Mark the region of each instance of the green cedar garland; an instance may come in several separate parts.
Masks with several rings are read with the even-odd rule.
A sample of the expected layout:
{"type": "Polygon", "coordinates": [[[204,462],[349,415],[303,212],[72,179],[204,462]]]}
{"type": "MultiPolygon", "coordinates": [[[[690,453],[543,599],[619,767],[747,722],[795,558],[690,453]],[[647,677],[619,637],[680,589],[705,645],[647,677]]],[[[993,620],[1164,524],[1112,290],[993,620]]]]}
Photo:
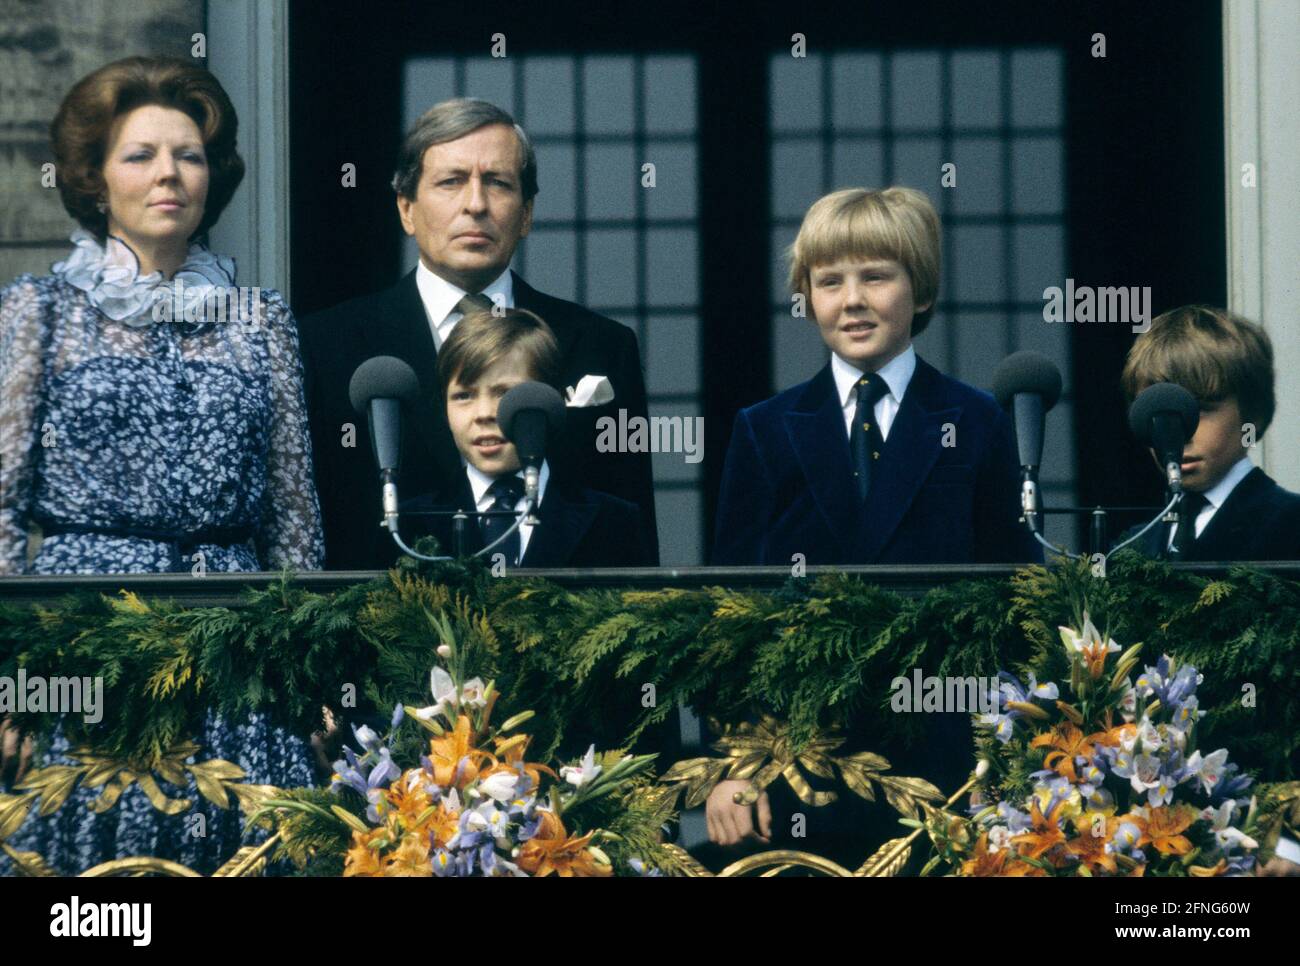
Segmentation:
{"type": "MultiPolygon", "coordinates": [[[[1099,628],[1125,646],[1142,640],[1148,663],[1164,651],[1195,664],[1202,672],[1203,747],[1230,746],[1233,757],[1268,781],[1294,780],[1300,736],[1300,584],[1240,567],[1215,582],[1125,553],[1108,563],[1109,577],[1094,577],[1086,567],[1028,568],[1011,580],[969,581],[937,587],[921,598],[906,598],[844,574],[792,581],[777,593],[729,589],[570,590],[540,579],[493,578],[481,567],[403,565],[390,576],[328,595],[307,592],[288,580],[245,593],[238,608],[183,608],[171,602],[77,593],[51,606],[0,607],[0,674],[103,676],[105,683],[104,721],[88,731],[74,715],[65,723],[74,741],[86,738],[100,751],[148,768],[172,744],[187,737],[209,707],[237,717],[259,709],[304,737],[319,728],[322,704],[342,712],[344,686],[353,686],[361,704],[389,711],[397,702],[425,705],[436,637],[428,615],[446,611],[465,646],[470,673],[495,680],[507,703],[499,713],[536,709],[534,757],[627,745],[683,701],[722,721],[739,721],[764,709],[790,722],[797,742],[824,726],[853,718],[888,742],[906,737],[918,717],[889,711],[890,680],[919,666],[927,675],[990,675],[1002,668],[1055,681],[1065,669],[1056,626],[1080,626],[1085,605],[1099,628]],[[1253,690],[1255,707],[1243,706],[1243,686],[1253,690]],[[654,685],[654,704],[647,708],[647,684],[654,685]]],[[[54,716],[28,713],[19,722],[37,735],[48,735],[54,716]]]]}

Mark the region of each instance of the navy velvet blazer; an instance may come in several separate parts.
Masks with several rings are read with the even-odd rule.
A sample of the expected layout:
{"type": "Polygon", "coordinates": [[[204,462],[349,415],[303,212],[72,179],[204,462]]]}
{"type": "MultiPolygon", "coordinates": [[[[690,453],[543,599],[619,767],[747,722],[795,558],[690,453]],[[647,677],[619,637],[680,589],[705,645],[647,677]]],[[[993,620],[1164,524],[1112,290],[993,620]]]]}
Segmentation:
{"type": "MultiPolygon", "coordinates": [[[[1261,561],[1300,560],[1300,496],[1281,487],[1257,466],[1241,480],[1214,514],[1187,554],[1179,559],[1186,561],[1261,561]]],[[[1167,557],[1168,531],[1166,525],[1157,525],[1133,546],[1152,558],[1167,557]]]]}
{"type": "Polygon", "coordinates": [[[829,362],[813,379],[737,413],[720,490],[713,563],[720,565],[790,565],[794,554],[803,554],[807,564],[891,564],[1042,561],[1042,552],[1019,520],[1019,470],[1011,421],[990,395],[946,376],[920,358],[873,472],[872,487],[865,507],[857,498],[843,413],[829,362]],[[943,446],[947,423],[953,425],[952,446],[943,446]]]}

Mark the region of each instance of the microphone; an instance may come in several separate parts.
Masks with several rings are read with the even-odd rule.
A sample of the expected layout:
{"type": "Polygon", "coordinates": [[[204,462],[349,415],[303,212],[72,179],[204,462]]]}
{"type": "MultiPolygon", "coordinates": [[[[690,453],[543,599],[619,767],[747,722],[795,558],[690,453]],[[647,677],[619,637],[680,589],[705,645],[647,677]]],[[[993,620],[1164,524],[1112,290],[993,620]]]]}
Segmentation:
{"type": "Polygon", "coordinates": [[[1043,354],[1028,350],[1011,354],[1000,363],[994,375],[993,394],[1002,407],[1011,411],[1017,439],[1018,457],[1022,473],[1021,505],[1025,520],[1031,531],[1041,532],[1041,514],[1037,478],[1042,455],[1045,416],[1059,399],[1062,387],[1061,373],[1055,364],[1043,354]]]}
{"type": "Polygon", "coordinates": [[[524,471],[525,488],[530,510],[535,509],[539,495],[540,469],[545,457],[548,444],[557,438],[563,429],[566,412],[562,397],[552,386],[530,380],[515,386],[505,393],[498,406],[497,422],[502,432],[515,446],[524,471]]]}
{"type": "Polygon", "coordinates": [[[398,502],[396,482],[401,452],[401,413],[403,406],[411,406],[419,396],[419,381],[414,371],[406,362],[391,356],[378,356],[365,361],[355,371],[349,383],[349,398],[356,412],[367,417],[373,453],[383,485],[382,500],[384,517],[380,524],[396,535],[398,526],[398,502]]]}
{"type": "Polygon", "coordinates": [[[1136,438],[1153,449],[1161,466],[1165,469],[1167,487],[1171,493],[1179,493],[1182,489],[1181,461],[1185,445],[1193,436],[1199,423],[1200,407],[1195,397],[1187,389],[1172,383],[1160,383],[1148,387],[1137,396],[1129,411],[1129,426],[1136,438]]]}

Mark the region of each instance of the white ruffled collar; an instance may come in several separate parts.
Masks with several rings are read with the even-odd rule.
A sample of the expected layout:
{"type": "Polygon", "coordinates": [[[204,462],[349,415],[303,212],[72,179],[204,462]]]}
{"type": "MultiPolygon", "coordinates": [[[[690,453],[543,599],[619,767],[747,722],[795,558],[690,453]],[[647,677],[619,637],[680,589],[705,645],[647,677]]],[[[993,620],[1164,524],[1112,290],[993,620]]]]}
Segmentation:
{"type": "Polygon", "coordinates": [[[234,285],[236,264],[231,257],[216,254],[198,243],[191,245],[184,263],[170,281],[165,279],[160,270],[141,277],[138,259],[133,250],[119,238],[110,235],[103,246],[89,231],[80,228],[70,236],[76,247],[68,258],[53,265],[52,272],[66,280],[72,286],[87,293],[90,300],[106,317],[134,327],[146,327],[154,322],[153,305],[177,282],[183,283],[186,300],[203,298],[207,293],[234,285]]]}

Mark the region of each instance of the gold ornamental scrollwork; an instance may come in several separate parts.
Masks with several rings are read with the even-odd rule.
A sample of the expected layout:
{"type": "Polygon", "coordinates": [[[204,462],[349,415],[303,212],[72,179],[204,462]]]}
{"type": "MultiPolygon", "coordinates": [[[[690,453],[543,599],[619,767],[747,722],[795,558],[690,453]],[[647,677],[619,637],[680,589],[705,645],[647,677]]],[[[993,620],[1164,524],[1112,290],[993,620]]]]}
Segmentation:
{"type": "MultiPolygon", "coordinates": [[[[876,801],[877,789],[896,812],[914,826],[937,813],[931,803],[942,803],[945,809],[971,788],[969,784],[946,801],[941,791],[926,779],[891,774],[889,760],[868,750],[846,755],[833,754],[846,740],[839,732],[817,733],[796,753],[788,725],[767,714],[756,721],[721,728],[721,736],[712,747],[720,756],[685,760],[675,764],[658,779],[673,788],[674,794],[682,795],[684,809],[699,807],[722,780],[749,780],[749,787],[735,796],[736,804],[752,804],[769,785],[782,777],[800,800],[817,808],[837,800],[837,792],[813,790],[806,774],[828,779],[840,778],[846,788],[867,801],[876,801]]],[[[896,875],[906,866],[913,844],[923,829],[918,827],[912,834],[883,843],[858,869],[852,871],[826,858],[805,851],[775,850],[748,856],[728,865],[716,877],[760,876],[769,877],[794,869],[832,877],[887,877],[896,875]]],[[[678,846],[669,846],[688,876],[713,877],[712,873],[678,846]]]]}
{"type": "MultiPolygon", "coordinates": [[[[170,798],[158,784],[158,778],[180,788],[192,777],[201,796],[221,809],[230,809],[233,803],[246,814],[280,793],[277,787],[242,783],[246,774],[239,766],[222,759],[188,762],[201,750],[197,742],[187,741],[176,744],[149,770],[139,769],[124,761],[98,754],[85,747],[74,748],[68,755],[75,763],[70,765],[49,765],[33,771],[14,786],[14,793],[0,795],[0,849],[11,859],[19,876],[44,877],[57,875],[38,853],[15,850],[7,843],[39,801],[38,816],[45,819],[60,809],[79,785],[103,791],[86,809],[99,815],[113,808],[127,789],[136,784],[156,810],[174,817],[194,807],[191,798],[170,798]]],[[[104,862],[80,874],[84,877],[156,875],[199,878],[200,874],[174,861],[150,857],[132,857],[104,862]]],[[[276,834],[260,845],[244,847],[213,875],[220,877],[259,875],[264,871],[268,854],[279,838],[276,834]]]]}

